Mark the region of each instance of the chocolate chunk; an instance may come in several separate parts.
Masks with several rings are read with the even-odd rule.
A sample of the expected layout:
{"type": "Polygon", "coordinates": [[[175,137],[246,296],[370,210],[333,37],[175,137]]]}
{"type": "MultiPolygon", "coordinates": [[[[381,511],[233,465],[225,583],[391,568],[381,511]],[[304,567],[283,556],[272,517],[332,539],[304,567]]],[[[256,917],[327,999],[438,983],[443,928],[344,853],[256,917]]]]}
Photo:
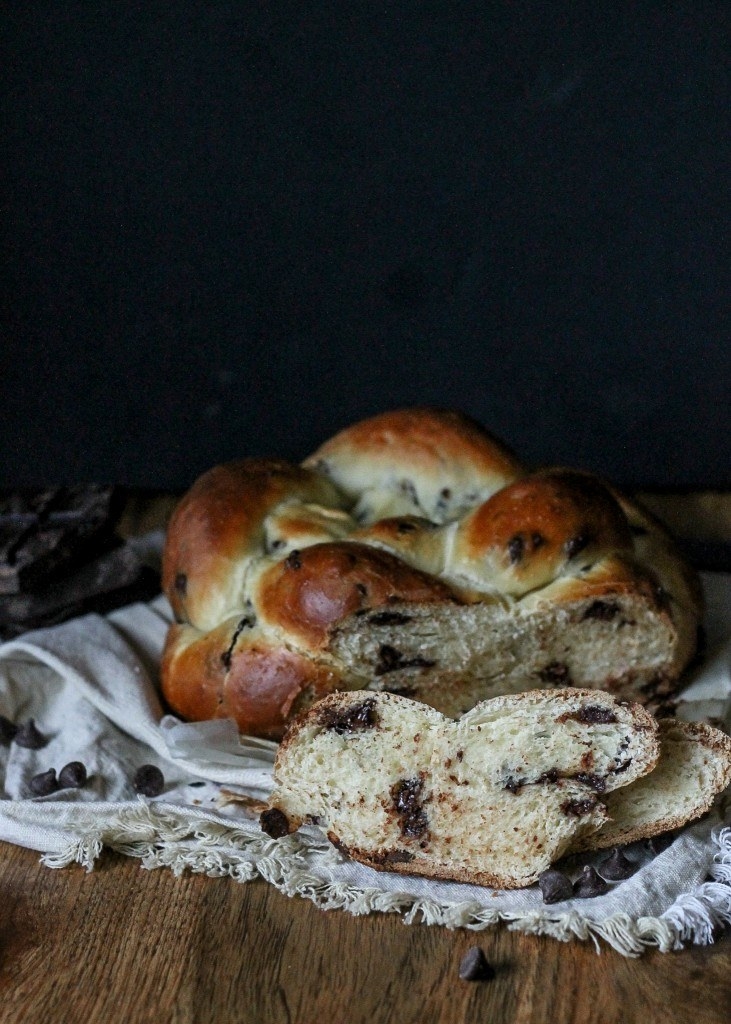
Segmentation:
{"type": "Polygon", "coordinates": [[[414,860],[414,854],[407,850],[392,849],[390,850],[380,850],[376,852],[368,857],[368,862],[375,865],[381,865],[385,866],[394,865],[401,863],[407,863],[414,860]]]}
{"type": "Polygon", "coordinates": [[[11,742],[17,733],[17,727],[14,722],[13,722],[4,715],[0,715],[0,742],[7,744],[11,742]]]}
{"type": "Polygon", "coordinates": [[[462,958],[459,967],[459,979],[466,981],[487,981],[492,980],[495,976],[495,970],[487,961],[483,952],[480,947],[475,946],[470,948],[462,958]]]}
{"type": "Polygon", "coordinates": [[[548,869],[540,874],[538,878],[538,884],[541,891],[544,903],[549,904],[560,902],[572,898],[573,892],[573,887],[570,879],[562,872],[556,869],[548,869]]]}
{"type": "Polygon", "coordinates": [[[51,768],[32,777],[29,784],[29,788],[34,795],[39,796],[49,795],[58,789],[58,782],[56,778],[55,770],[51,768]]]}
{"type": "Polygon", "coordinates": [[[358,731],[376,728],[380,722],[374,699],[370,698],[362,702],[354,705],[343,711],[328,707],[323,708],[320,712],[318,717],[320,723],[325,729],[333,731],[341,735],[358,731]]]}
{"type": "Polygon", "coordinates": [[[80,788],[84,786],[87,780],[87,771],[85,765],[79,761],[74,761],[65,765],[59,773],[58,778],[59,788],[80,788]]]}
{"type": "Polygon", "coordinates": [[[260,828],[271,838],[278,839],[289,834],[289,821],[286,815],[278,808],[273,807],[265,810],[260,816],[260,828]]]}
{"type": "Polygon", "coordinates": [[[564,813],[569,816],[580,817],[590,813],[597,807],[597,800],[591,798],[581,800],[568,800],[561,804],[561,808],[564,813]]]}
{"type": "Polygon", "coordinates": [[[422,837],[428,832],[428,818],[421,805],[421,798],[423,787],[423,777],[416,777],[408,779],[402,779],[391,787],[390,794],[399,817],[401,830],[404,835],[410,837],[422,837]]]}
{"type": "Polygon", "coordinates": [[[19,493],[0,500],[0,594],[16,594],[37,588],[96,552],[107,542],[122,511],[123,497],[119,489],[90,485],[73,488],[57,488],[19,493]]]}
{"type": "Polygon", "coordinates": [[[574,890],[573,894],[575,898],[592,898],[606,894],[610,890],[607,882],[597,874],[596,870],[591,865],[586,865],[583,869],[581,875],[574,885],[574,890]]]}
{"type": "Polygon", "coordinates": [[[17,745],[27,749],[37,750],[45,746],[47,742],[47,738],[37,729],[34,719],[31,719],[17,727],[14,740],[17,745]]]}
{"type": "Polygon", "coordinates": [[[582,621],[593,619],[601,621],[611,621],[619,612],[619,605],[614,601],[595,600],[584,612],[582,616],[582,621]]]}
{"type": "Polygon", "coordinates": [[[378,651],[378,660],[374,668],[374,674],[378,676],[406,668],[419,667],[431,667],[435,665],[436,661],[419,656],[407,659],[402,653],[392,646],[387,644],[381,644],[378,651]]]}
{"type": "Polygon", "coordinates": [[[604,792],[606,788],[606,777],[592,773],[582,773],[584,772],[576,774],[575,778],[598,793],[604,792]]]}
{"type": "Polygon", "coordinates": [[[367,620],[370,625],[380,626],[399,625],[406,624],[413,620],[411,616],[398,612],[392,611],[382,611],[373,615],[367,620]]]}
{"type": "Polygon", "coordinates": [[[611,709],[600,705],[587,705],[574,712],[565,712],[558,716],[556,722],[562,722],[574,720],[583,724],[610,724],[615,723],[619,720],[611,709]]]}
{"type": "Polygon", "coordinates": [[[109,542],[105,550],[48,584],[38,591],[0,597],[0,637],[10,638],[28,630],[53,625],[89,611],[104,613],[129,602],[147,600],[159,594],[159,573],[143,564],[133,547],[116,539],[109,542]]]}
{"type": "Polygon", "coordinates": [[[624,854],[621,848],[615,848],[609,857],[602,861],[599,867],[599,872],[604,879],[611,881],[617,881],[625,879],[629,877],[636,872],[638,865],[630,861],[624,854]]]}
{"type": "Polygon", "coordinates": [[[154,765],[147,764],[141,766],[136,772],[133,781],[133,788],[138,794],[149,797],[155,797],[161,794],[164,790],[165,782],[162,771],[154,765]]]}

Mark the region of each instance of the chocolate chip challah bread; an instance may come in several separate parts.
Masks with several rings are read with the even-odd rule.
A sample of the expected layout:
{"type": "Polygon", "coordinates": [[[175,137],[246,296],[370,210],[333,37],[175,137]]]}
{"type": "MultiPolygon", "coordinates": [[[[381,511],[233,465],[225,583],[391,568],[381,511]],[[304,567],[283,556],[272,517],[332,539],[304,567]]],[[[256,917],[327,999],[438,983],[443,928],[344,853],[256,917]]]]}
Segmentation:
{"type": "Polygon", "coordinates": [[[277,840],[307,823],[318,824],[343,853],[374,868],[506,888],[529,886],[563,854],[615,846],[675,829],[704,814],[731,779],[731,738],[710,726],[655,719],[640,705],[618,700],[601,691],[566,689],[528,692],[484,701],[455,722],[419,702],[387,693],[338,693],[324,697],[290,726],[278,751],[274,768],[275,788],[261,817],[262,829],[277,840]]]}
{"type": "Polygon", "coordinates": [[[465,417],[453,412],[419,409],[385,413],[343,430],[298,466],[276,460],[245,459],[212,469],[198,480],[177,507],[169,526],[163,565],[163,585],[177,619],[168,636],[162,664],[162,689],[173,711],[188,719],[233,716],[242,732],[279,739],[288,721],[319,697],[335,690],[374,689],[410,695],[453,717],[494,695],[545,687],[594,687],[649,704],[671,694],[694,651],[701,604],[698,581],[660,525],[631,501],[590,474],[562,468],[529,473],[507,448],[465,417]]]}
{"type": "Polygon", "coordinates": [[[609,819],[600,795],[627,785],[653,769],[658,758],[657,723],[641,705],[618,702],[607,693],[575,689],[527,692],[482,702],[455,722],[419,702],[391,694],[337,693],[324,698],[291,726],[280,746],[274,768],[275,789],[261,818],[262,829],[277,839],[308,821],[322,826],[333,844],[355,859],[376,868],[506,888],[530,885],[573,844],[597,831],[609,819]]]}

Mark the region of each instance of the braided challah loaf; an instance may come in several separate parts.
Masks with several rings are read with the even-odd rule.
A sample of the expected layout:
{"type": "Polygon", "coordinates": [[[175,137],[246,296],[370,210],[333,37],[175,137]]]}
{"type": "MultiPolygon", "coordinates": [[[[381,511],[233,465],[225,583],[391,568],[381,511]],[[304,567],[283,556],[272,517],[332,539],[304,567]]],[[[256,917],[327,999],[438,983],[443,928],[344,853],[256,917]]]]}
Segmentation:
{"type": "Polygon", "coordinates": [[[177,507],[169,527],[163,563],[163,585],[177,618],[168,635],[162,666],[162,689],[173,711],[191,720],[233,716],[244,733],[280,739],[287,721],[318,698],[334,690],[375,689],[409,695],[453,717],[494,695],[565,685],[598,688],[651,705],[669,695],[694,652],[701,607],[699,584],[660,525],[632,502],[590,474],[562,468],[528,473],[508,450],[476,424],[457,413],[423,409],[385,413],[345,429],[298,466],[275,460],[246,459],[213,469],[199,479],[177,507]]]}

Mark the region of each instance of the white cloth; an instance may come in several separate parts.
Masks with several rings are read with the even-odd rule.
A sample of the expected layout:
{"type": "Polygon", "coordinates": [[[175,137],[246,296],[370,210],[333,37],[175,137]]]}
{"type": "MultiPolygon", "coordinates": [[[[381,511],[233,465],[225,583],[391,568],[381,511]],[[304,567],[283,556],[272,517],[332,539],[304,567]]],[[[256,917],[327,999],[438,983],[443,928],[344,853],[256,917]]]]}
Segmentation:
{"type": "MultiPolygon", "coordinates": [[[[308,897],[325,909],[341,908],[357,914],[379,911],[402,912],[404,920],[478,929],[506,920],[511,927],[559,938],[602,938],[625,955],[637,955],[650,946],[671,951],[686,942],[710,943],[716,925],[731,922],[731,827],[731,813],[722,798],[710,816],[684,830],[666,851],[654,857],[641,843],[630,852],[643,867],[603,897],[545,905],[537,888],[504,892],[463,884],[433,881],[377,872],[343,858],[314,826],[274,843],[258,829],[258,803],[270,789],[275,743],[239,736],[233,722],[221,721],[190,725],[164,714],[158,693],[157,670],[171,610],[162,596],[148,605],[136,604],[102,617],[92,614],[25,635],[0,646],[0,713],[18,724],[32,718],[48,742],[38,751],[14,743],[0,744],[0,770],[4,788],[0,805],[0,839],[40,851],[46,864],[60,868],[77,860],[91,870],[104,845],[141,858],[144,865],[232,876],[243,881],[260,875],[287,894],[308,897]],[[90,777],[85,787],[32,798],[28,786],[33,775],[72,761],[83,761],[90,777]],[[142,764],[156,764],[166,777],[163,795],[152,799],[135,795],[130,779],[142,764]]],[[[706,574],[708,655],[685,689],[679,714],[687,718],[727,716],[731,699],[731,575],[706,574]]]]}

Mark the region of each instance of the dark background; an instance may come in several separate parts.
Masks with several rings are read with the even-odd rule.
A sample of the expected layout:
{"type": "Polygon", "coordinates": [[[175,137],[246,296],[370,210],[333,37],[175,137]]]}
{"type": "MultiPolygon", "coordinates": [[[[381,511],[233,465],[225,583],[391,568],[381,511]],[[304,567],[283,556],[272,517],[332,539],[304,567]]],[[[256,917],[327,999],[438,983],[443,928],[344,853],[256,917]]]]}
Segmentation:
{"type": "Polygon", "coordinates": [[[383,409],[423,403],[462,408],[502,436],[529,461],[591,467],[626,485],[729,486],[729,410],[731,343],[729,327],[730,3],[380,3],[372,2],[24,3],[2,8],[2,371],[0,375],[0,487],[94,479],[178,490],[215,462],[246,454],[277,454],[298,460],[339,427],[383,409]]]}

